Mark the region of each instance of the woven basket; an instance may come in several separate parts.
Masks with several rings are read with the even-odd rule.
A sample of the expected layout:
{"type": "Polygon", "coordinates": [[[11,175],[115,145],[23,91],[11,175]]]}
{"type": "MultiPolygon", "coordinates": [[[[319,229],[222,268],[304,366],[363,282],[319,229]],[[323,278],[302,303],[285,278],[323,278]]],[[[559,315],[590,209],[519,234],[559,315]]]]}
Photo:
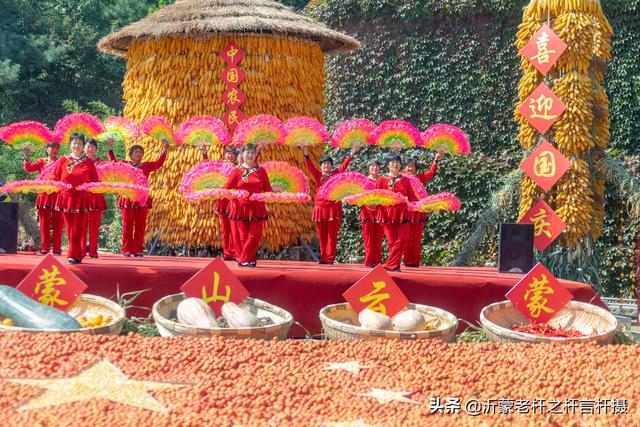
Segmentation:
{"type": "Polygon", "coordinates": [[[94,328],[68,329],[42,329],[24,328],[13,326],[8,326],[0,325],[0,332],[54,333],[66,334],[73,333],[79,333],[93,335],[107,335],[116,336],[120,334],[124,325],[125,319],[125,313],[123,308],[116,303],[110,300],[99,296],[87,294],[81,294],[78,299],[69,309],[67,313],[76,319],[82,316],[91,317],[100,314],[104,317],[111,316],[113,320],[108,325],[94,328]]]}
{"type": "Polygon", "coordinates": [[[457,318],[452,314],[444,310],[429,306],[417,304],[409,304],[406,308],[417,310],[429,316],[437,317],[440,321],[439,329],[432,331],[403,332],[390,330],[373,330],[358,326],[358,315],[347,302],[326,306],[320,312],[320,317],[325,337],[330,340],[356,340],[389,339],[400,340],[435,339],[450,343],[454,337],[458,322],[457,318]]]}
{"type": "Polygon", "coordinates": [[[290,327],[294,320],[290,313],[278,307],[255,298],[246,298],[239,306],[248,310],[258,317],[270,317],[274,323],[266,326],[239,328],[200,328],[191,326],[171,320],[175,318],[178,304],[185,299],[185,295],[181,293],[165,297],[156,302],[152,309],[154,319],[161,336],[165,337],[182,336],[219,336],[237,338],[276,339],[286,339],[290,327]]]}
{"type": "Polygon", "coordinates": [[[597,306],[583,302],[571,301],[548,323],[555,327],[574,328],[588,336],[571,338],[553,337],[543,337],[511,330],[513,324],[525,324],[529,322],[523,314],[509,301],[502,301],[485,307],[480,314],[481,324],[488,338],[495,342],[539,342],[552,343],[565,342],[569,343],[596,342],[600,344],[609,344],[614,337],[618,324],[617,319],[609,312],[597,306]],[[594,335],[590,335],[594,329],[598,332],[594,335]]]}

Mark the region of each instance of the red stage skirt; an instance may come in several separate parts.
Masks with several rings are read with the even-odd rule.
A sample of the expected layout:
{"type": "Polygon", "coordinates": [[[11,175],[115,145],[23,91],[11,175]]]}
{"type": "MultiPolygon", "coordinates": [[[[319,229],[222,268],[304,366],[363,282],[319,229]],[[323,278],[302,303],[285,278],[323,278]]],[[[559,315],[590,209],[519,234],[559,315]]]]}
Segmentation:
{"type": "Polygon", "coordinates": [[[252,201],[244,199],[237,199],[230,202],[228,211],[229,219],[235,221],[259,221],[266,220],[269,216],[269,215],[264,202],[252,201]]]}
{"type": "Polygon", "coordinates": [[[342,206],[340,202],[320,200],[316,200],[313,211],[312,216],[312,222],[324,222],[329,221],[340,220],[343,216],[343,211],[342,206]]]}
{"type": "Polygon", "coordinates": [[[62,212],[77,213],[91,211],[92,203],[91,194],[85,191],[79,191],[75,189],[68,189],[70,190],[65,190],[59,193],[56,202],[55,209],[62,212]]]}
{"type": "Polygon", "coordinates": [[[58,193],[46,194],[48,193],[39,193],[36,200],[36,205],[35,203],[36,208],[41,210],[44,209],[55,209],[58,193]]]}

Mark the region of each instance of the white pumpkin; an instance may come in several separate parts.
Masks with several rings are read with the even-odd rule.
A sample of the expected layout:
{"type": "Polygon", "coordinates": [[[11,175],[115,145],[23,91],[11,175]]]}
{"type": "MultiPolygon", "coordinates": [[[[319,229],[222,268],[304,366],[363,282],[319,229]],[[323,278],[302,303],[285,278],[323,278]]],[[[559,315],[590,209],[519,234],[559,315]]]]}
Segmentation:
{"type": "Polygon", "coordinates": [[[395,330],[403,332],[408,332],[422,330],[424,329],[426,324],[425,319],[423,315],[420,311],[416,310],[404,310],[394,316],[392,320],[393,326],[395,330]]]}
{"type": "Polygon", "coordinates": [[[177,318],[179,322],[191,326],[202,328],[217,328],[218,326],[213,312],[209,305],[199,298],[187,298],[179,303],[177,307],[177,318]]]}
{"type": "Polygon", "coordinates": [[[378,312],[368,309],[364,309],[359,313],[358,318],[361,327],[369,329],[384,330],[391,329],[392,325],[390,317],[378,312]]]}

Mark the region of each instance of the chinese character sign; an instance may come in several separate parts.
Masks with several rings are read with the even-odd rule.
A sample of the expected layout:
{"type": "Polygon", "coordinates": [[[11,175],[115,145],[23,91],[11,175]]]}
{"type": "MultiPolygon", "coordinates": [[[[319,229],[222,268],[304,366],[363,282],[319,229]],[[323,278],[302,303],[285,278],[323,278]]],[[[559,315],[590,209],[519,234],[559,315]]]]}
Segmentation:
{"type": "Polygon", "coordinates": [[[525,45],[521,51],[522,56],[528,60],[541,74],[546,75],[566,49],[567,45],[557,36],[550,27],[544,24],[534,35],[529,42],[525,45]]]}
{"type": "Polygon", "coordinates": [[[20,282],[16,289],[33,299],[41,303],[61,310],[66,311],[71,307],[78,297],[87,287],[87,285],[49,254],[20,282]]]}
{"type": "Polygon", "coordinates": [[[549,88],[546,84],[541,83],[534,91],[524,102],[520,108],[521,113],[538,132],[545,134],[548,130],[564,111],[566,108],[564,104],[549,88]]]}
{"type": "Polygon", "coordinates": [[[546,192],[550,190],[562,177],[571,166],[571,162],[565,157],[552,145],[544,139],[541,144],[532,152],[530,156],[521,163],[520,169],[524,172],[546,192]]]}
{"type": "Polygon", "coordinates": [[[236,44],[232,42],[223,49],[219,56],[228,65],[219,75],[220,79],[224,81],[227,86],[226,90],[222,96],[222,100],[228,108],[222,119],[223,123],[232,131],[236,129],[240,123],[246,119],[245,114],[239,109],[246,99],[246,96],[238,86],[245,80],[246,75],[238,65],[245,56],[245,52],[240,49],[236,44]]]}
{"type": "Polygon", "coordinates": [[[506,295],[507,297],[522,314],[533,323],[545,323],[552,319],[573,297],[544,266],[542,263],[538,263],[535,267],[514,286],[506,295]]]}
{"type": "Polygon", "coordinates": [[[534,244],[537,250],[541,252],[545,250],[565,229],[566,225],[558,215],[553,210],[549,205],[542,200],[538,200],[532,207],[522,218],[518,223],[527,224],[534,224],[534,244]]]}
{"type": "Polygon", "coordinates": [[[358,313],[366,308],[386,315],[392,317],[406,307],[409,303],[409,301],[389,275],[386,272],[380,265],[367,274],[346,291],[343,296],[353,309],[358,313]]]}
{"type": "Polygon", "coordinates": [[[188,280],[180,289],[188,297],[200,298],[206,302],[213,310],[216,316],[221,316],[222,305],[230,301],[238,304],[250,295],[247,290],[226,265],[222,260],[218,257],[188,280]]]}

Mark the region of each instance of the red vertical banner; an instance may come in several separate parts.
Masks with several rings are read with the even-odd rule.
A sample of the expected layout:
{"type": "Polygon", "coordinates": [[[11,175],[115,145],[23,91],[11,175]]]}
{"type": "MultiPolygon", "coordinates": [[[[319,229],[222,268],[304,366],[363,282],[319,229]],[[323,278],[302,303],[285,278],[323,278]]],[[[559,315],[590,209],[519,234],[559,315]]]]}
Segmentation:
{"type": "Polygon", "coordinates": [[[231,42],[222,50],[219,56],[227,65],[219,76],[226,84],[227,88],[222,97],[223,102],[227,105],[227,110],[222,119],[223,123],[233,132],[240,123],[246,119],[246,115],[239,109],[246,99],[246,95],[239,87],[244,80],[246,75],[238,65],[246,55],[235,43],[231,42]]]}

